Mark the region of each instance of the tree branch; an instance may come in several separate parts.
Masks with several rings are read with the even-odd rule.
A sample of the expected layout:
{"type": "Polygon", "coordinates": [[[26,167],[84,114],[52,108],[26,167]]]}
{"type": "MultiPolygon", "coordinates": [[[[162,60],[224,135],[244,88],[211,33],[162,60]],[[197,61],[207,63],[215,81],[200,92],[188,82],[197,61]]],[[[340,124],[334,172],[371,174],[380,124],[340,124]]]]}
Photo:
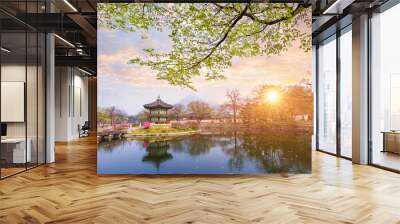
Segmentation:
{"type": "Polygon", "coordinates": [[[261,23],[267,25],[267,26],[276,24],[283,21],[290,19],[297,15],[299,13],[300,13],[302,8],[300,4],[298,4],[296,8],[292,11],[289,16],[284,16],[278,19],[269,21],[263,20],[260,19],[255,16],[253,15],[255,14],[247,13],[247,12],[243,15],[245,16],[256,22],[261,23]]]}
{"type": "Polygon", "coordinates": [[[281,22],[292,18],[298,14],[299,13],[300,13],[302,8],[300,4],[298,4],[294,10],[288,16],[284,16],[280,18],[273,20],[268,21],[259,19],[256,15],[250,12],[249,14],[248,10],[250,7],[250,3],[246,4],[246,7],[241,12],[239,11],[234,7],[225,5],[221,5],[217,3],[213,3],[213,5],[217,6],[219,12],[225,9],[225,8],[229,8],[234,10],[240,13],[234,20],[230,25],[224,35],[216,44],[216,45],[211,48],[209,53],[206,56],[189,67],[189,69],[191,69],[197,66],[210,57],[216,50],[225,40],[230,32],[234,27],[240,19],[241,19],[245,16],[256,22],[260,23],[265,25],[261,28],[261,29],[252,33],[246,35],[246,37],[254,35],[262,32],[269,26],[280,23],[281,22]]]}
{"type": "Polygon", "coordinates": [[[225,40],[228,36],[231,30],[233,29],[240,19],[242,19],[246,12],[249,6],[249,4],[246,4],[245,8],[242,11],[234,20],[232,24],[230,25],[225,33],[221,39],[217,42],[215,46],[211,48],[209,53],[203,58],[191,66],[190,69],[191,69],[197,66],[201,63],[209,58],[216,50],[225,40]]]}
{"type": "Polygon", "coordinates": [[[225,7],[224,6],[220,6],[216,3],[213,4],[217,5],[218,9],[216,13],[215,12],[214,16],[218,15],[221,11],[223,11],[225,7]]]}

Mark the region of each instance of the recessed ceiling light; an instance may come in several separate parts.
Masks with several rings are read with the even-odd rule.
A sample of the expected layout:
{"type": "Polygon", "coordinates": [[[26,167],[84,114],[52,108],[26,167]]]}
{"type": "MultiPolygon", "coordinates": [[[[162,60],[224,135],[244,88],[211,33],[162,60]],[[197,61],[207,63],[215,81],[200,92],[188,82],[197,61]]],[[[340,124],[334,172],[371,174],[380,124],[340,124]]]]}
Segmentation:
{"type": "Polygon", "coordinates": [[[73,11],[78,12],[78,11],[68,0],[64,0],[64,3],[68,5],[73,11]]]}
{"type": "Polygon", "coordinates": [[[78,71],[79,70],[84,73],[90,76],[93,75],[93,74],[89,72],[78,67],[78,71]]]}
{"type": "Polygon", "coordinates": [[[4,47],[1,47],[1,49],[0,47],[1,51],[3,51],[7,53],[10,53],[12,51],[4,47]]]}
{"type": "Polygon", "coordinates": [[[74,46],[73,44],[62,37],[56,34],[53,35],[65,43],[73,48],[75,48],[75,44],[74,46]]]}
{"type": "Polygon", "coordinates": [[[331,14],[342,14],[344,9],[346,8],[354,2],[356,0],[337,0],[327,8],[322,14],[326,15],[331,14]]]}

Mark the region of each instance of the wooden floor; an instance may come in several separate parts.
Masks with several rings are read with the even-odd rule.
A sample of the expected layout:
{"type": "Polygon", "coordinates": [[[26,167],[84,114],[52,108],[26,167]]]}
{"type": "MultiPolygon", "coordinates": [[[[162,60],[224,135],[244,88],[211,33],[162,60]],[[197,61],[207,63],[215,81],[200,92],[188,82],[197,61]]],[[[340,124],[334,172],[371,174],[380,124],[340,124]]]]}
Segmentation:
{"type": "Polygon", "coordinates": [[[24,166],[23,168],[1,168],[1,173],[2,177],[5,177],[10,176],[17,173],[22,172],[26,170],[24,166]]]}
{"type": "Polygon", "coordinates": [[[323,223],[400,223],[400,175],[372,167],[353,165],[348,161],[313,151],[313,175],[297,175],[286,177],[278,175],[252,176],[220,176],[216,177],[204,176],[179,177],[167,176],[160,177],[120,176],[97,176],[96,171],[96,143],[94,138],[57,146],[57,163],[40,167],[4,180],[0,181],[0,223],[173,223],[323,223]]]}
{"type": "Polygon", "coordinates": [[[400,170],[400,155],[395,153],[387,152],[375,151],[373,156],[373,160],[374,164],[380,165],[386,167],[391,168],[396,170],[400,170]]]}

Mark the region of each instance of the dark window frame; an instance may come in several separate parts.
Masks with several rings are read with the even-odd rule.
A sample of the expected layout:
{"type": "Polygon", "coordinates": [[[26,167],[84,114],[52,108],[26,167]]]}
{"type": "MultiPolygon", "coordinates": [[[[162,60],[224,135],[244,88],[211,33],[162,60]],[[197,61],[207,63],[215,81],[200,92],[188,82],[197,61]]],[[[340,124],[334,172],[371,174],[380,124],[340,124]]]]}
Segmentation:
{"type": "Polygon", "coordinates": [[[372,104],[373,106],[372,97],[373,92],[372,83],[372,53],[373,55],[372,46],[372,21],[374,14],[378,14],[383,13],[388,10],[397,5],[400,4],[400,0],[390,0],[376,8],[372,9],[367,12],[368,14],[367,46],[368,46],[367,61],[367,67],[368,65],[367,74],[367,80],[368,84],[367,89],[368,94],[367,99],[367,108],[368,106],[367,117],[368,121],[367,128],[368,135],[367,139],[368,143],[367,161],[368,165],[379,168],[385,170],[397,173],[400,173],[400,168],[399,170],[379,164],[373,162],[373,145],[372,114],[372,104]]]}
{"type": "Polygon", "coordinates": [[[316,80],[316,114],[316,151],[322,152],[331,155],[348,160],[352,161],[352,158],[342,155],[341,150],[341,130],[340,107],[341,99],[340,94],[341,69],[340,62],[340,39],[342,35],[353,30],[350,28],[353,24],[351,22],[343,27],[338,28],[336,32],[319,41],[315,48],[316,50],[316,55],[315,59],[316,65],[316,72],[315,76],[316,80]],[[331,41],[336,41],[336,62],[335,60],[336,66],[336,152],[334,153],[324,150],[319,147],[319,90],[320,92],[319,83],[319,60],[320,58],[318,49],[323,42],[327,43],[331,41]]]}

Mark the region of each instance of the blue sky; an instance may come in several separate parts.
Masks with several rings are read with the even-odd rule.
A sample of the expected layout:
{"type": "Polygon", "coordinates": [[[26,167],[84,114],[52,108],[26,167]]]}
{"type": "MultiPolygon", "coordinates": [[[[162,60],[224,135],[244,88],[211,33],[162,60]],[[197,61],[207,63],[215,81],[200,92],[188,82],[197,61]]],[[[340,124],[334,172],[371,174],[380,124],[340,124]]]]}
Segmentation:
{"type": "Polygon", "coordinates": [[[187,96],[194,95],[213,104],[221,104],[226,102],[226,90],[235,88],[239,89],[242,96],[249,96],[257,86],[266,83],[277,83],[287,85],[298,83],[302,78],[310,78],[311,70],[311,52],[305,52],[297,47],[297,44],[286,52],[279,55],[269,57],[263,56],[244,58],[234,58],[232,67],[224,72],[226,80],[208,81],[201,78],[194,79],[194,85],[198,88],[196,92],[186,88],[170,86],[166,81],[154,78],[156,73],[148,68],[136,65],[128,64],[129,59],[139,56],[146,56],[141,49],[151,47],[159,51],[167,51],[172,47],[169,39],[167,30],[163,32],[150,31],[147,39],[141,39],[140,33],[132,33],[116,30],[98,29],[98,107],[115,106],[124,110],[129,114],[135,114],[141,111],[144,104],[154,101],[159,94],[165,102],[172,104],[178,103],[187,96]]]}

